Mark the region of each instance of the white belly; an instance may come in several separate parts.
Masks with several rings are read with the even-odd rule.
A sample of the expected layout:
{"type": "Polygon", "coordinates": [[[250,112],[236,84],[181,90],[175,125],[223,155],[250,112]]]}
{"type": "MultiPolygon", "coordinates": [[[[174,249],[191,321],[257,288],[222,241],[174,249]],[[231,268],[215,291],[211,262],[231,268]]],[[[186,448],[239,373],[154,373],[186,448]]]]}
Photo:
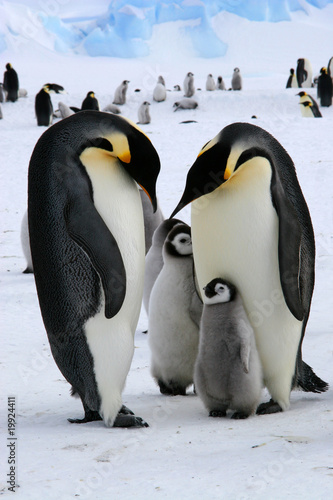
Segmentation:
{"type": "Polygon", "coordinates": [[[200,290],[212,279],[219,277],[229,280],[237,287],[242,297],[246,311],[255,333],[257,346],[263,368],[264,380],[273,398],[285,409],[289,406],[289,397],[302,324],[290,312],[285,302],[280,282],[278,259],[278,218],[270,197],[271,168],[269,162],[263,158],[255,158],[240,167],[228,181],[215,191],[193,202],[192,207],[192,232],[193,250],[198,282],[200,290]]]}
{"type": "Polygon", "coordinates": [[[140,311],[142,298],[145,249],[143,216],[141,200],[137,186],[133,179],[119,165],[118,161],[105,157],[104,162],[99,156],[98,165],[85,165],[93,185],[94,201],[95,206],[116,240],[122,256],[126,272],[126,294],[122,307],[115,317],[107,319],[104,314],[104,292],[102,308],[94,317],[89,319],[85,326],[87,341],[94,360],[94,369],[98,388],[101,399],[101,407],[100,412],[106,424],[111,426],[122,404],[121,396],[130,366],[134,350],[134,335],[140,311]]]}

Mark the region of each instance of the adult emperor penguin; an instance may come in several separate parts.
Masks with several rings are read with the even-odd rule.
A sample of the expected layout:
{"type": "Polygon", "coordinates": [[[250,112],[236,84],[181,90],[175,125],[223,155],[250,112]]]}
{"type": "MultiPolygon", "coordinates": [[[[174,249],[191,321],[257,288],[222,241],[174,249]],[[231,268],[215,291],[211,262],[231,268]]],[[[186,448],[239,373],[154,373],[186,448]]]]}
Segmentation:
{"type": "Polygon", "coordinates": [[[226,416],[226,412],[229,408],[235,411],[231,417],[235,419],[246,418],[255,412],[260,399],[262,388],[262,371],[253,330],[246,315],[241,298],[234,285],[220,278],[216,278],[204,287],[204,303],[200,326],[200,333],[199,350],[194,372],[194,381],[196,392],[208,410],[210,416],[217,417],[226,416]]]}
{"type": "Polygon", "coordinates": [[[116,88],[114,96],[113,104],[118,105],[122,105],[126,103],[126,96],[128,87],[128,83],[131,83],[127,80],[125,80],[116,88]]]}
{"type": "Polygon", "coordinates": [[[321,117],[322,115],[319,109],[319,107],[315,99],[305,91],[302,91],[297,94],[300,98],[299,105],[300,103],[301,107],[302,116],[309,117],[309,116],[316,117],[321,117]]]}
{"type": "Polygon", "coordinates": [[[203,147],[188,174],[184,193],[172,216],[179,212],[186,204],[192,202],[191,219],[194,261],[200,289],[217,276],[222,276],[233,283],[240,293],[246,311],[255,333],[257,345],[263,369],[264,382],[273,400],[257,408],[259,413],[268,413],[285,410],[289,407],[290,390],[297,385],[305,391],[324,392],[329,385],[317,377],[309,366],[302,361],[301,347],[309,314],[314,282],[315,244],[310,215],[299,184],[292,159],[276,139],[260,127],[247,123],[235,123],[226,127],[203,147]]]}
{"type": "Polygon", "coordinates": [[[159,157],[151,142],[134,124],[117,115],[95,111],[81,111],[57,123],[48,129],[37,142],[30,161],[28,180],[28,214],[31,252],[40,307],[54,359],[63,375],[72,386],[72,393],[80,396],[86,414],[82,420],[74,419],[69,422],[79,423],[103,419],[107,426],[141,426],[146,424],[122,406],[121,396],[134,351],[133,339],[141,306],[145,257],[143,216],[138,184],[146,190],[156,208],[155,186],[160,167],[159,157]]]}
{"type": "Polygon", "coordinates": [[[297,88],[298,86],[298,84],[294,69],[295,68],[291,68],[290,70],[290,74],[287,81],[286,88],[297,88]]]}
{"type": "Polygon", "coordinates": [[[193,383],[193,371],[198,349],[199,335],[199,324],[202,307],[195,288],[191,235],[190,227],[186,224],[177,224],[168,234],[163,247],[163,260],[164,264],[156,280],[150,295],[148,329],[149,344],[151,351],[151,374],[158,384],[162,394],[171,395],[185,395],[187,387],[193,383]]]}
{"type": "Polygon", "coordinates": [[[328,107],[332,105],[332,100],[333,86],[331,77],[328,73],[327,68],[322,67],[320,71],[320,75],[318,79],[317,95],[320,100],[320,104],[324,107],[328,107]]]}
{"type": "Polygon", "coordinates": [[[306,88],[311,87],[312,83],[312,68],[311,64],[309,60],[305,58],[301,58],[297,60],[296,74],[298,85],[298,87],[306,88]]]}
{"type": "Polygon", "coordinates": [[[17,101],[18,97],[19,85],[19,81],[17,73],[13,67],[11,63],[7,63],[6,66],[6,70],[4,74],[3,85],[4,89],[7,93],[6,100],[9,101],[13,102],[17,101]]]}
{"type": "Polygon", "coordinates": [[[81,105],[81,110],[94,110],[99,111],[99,104],[94,92],[93,91],[89,91],[86,96],[81,105]]]}
{"type": "Polygon", "coordinates": [[[195,92],[194,83],[194,75],[192,72],[188,72],[184,80],[183,86],[184,90],[184,96],[187,97],[191,97],[193,96],[195,92]]]}
{"type": "Polygon", "coordinates": [[[212,75],[213,74],[208,74],[206,81],[206,89],[207,91],[211,91],[215,90],[216,87],[214,79],[212,75]]]}
{"type": "Polygon", "coordinates": [[[240,70],[237,66],[234,70],[231,81],[231,84],[232,90],[242,90],[242,77],[240,71],[240,70]]]}
{"type": "Polygon", "coordinates": [[[50,96],[51,93],[63,93],[65,92],[63,87],[57,84],[51,84],[47,83],[49,84],[45,84],[35,98],[35,112],[38,126],[47,126],[51,125],[53,118],[53,107],[52,102],[50,96]]]}
{"type": "Polygon", "coordinates": [[[143,302],[147,315],[149,312],[149,302],[152,288],[163,266],[163,260],[162,251],[165,240],[168,234],[176,224],[185,224],[178,219],[175,218],[163,220],[155,230],[152,236],[151,246],[146,254],[145,263],[144,285],[143,296],[143,302]]]}

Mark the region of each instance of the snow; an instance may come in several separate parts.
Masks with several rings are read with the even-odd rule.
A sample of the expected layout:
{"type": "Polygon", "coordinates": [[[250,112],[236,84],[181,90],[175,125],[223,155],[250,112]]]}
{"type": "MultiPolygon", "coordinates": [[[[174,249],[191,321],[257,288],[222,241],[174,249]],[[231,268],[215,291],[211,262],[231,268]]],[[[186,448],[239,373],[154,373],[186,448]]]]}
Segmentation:
{"type": "MultiPolygon", "coordinates": [[[[202,146],[228,124],[237,121],[246,121],[261,126],[276,137],[292,157],[312,218],[316,240],[316,281],[311,312],[303,345],[303,358],[321,378],[333,385],[332,297],[333,293],[332,202],[333,136],[333,107],[321,109],[322,119],[302,118],[295,89],[285,89],[290,67],[296,67],[297,57],[308,57],[316,75],[331,57],[333,6],[320,1],[321,10],[305,1],[293,2],[305,10],[290,13],[292,20],[275,23],[250,21],[233,13],[221,12],[210,21],[215,33],[219,29],[228,48],[224,57],[205,59],[194,56],[193,47],[184,31],[191,20],[165,22],[153,26],[148,56],[133,59],[94,57],[55,50],[53,34],[33,24],[44,36],[27,37],[1,54],[1,67],[10,61],[18,73],[21,87],[28,89],[28,96],[15,103],[2,103],[4,119],[0,121],[1,149],[1,205],[0,314],[2,319],[1,356],[1,462],[0,495],[9,496],[7,477],[8,469],[7,396],[16,396],[17,480],[16,498],[25,500],[46,499],[188,499],[199,498],[245,500],[278,499],[325,499],[333,497],[333,474],[332,389],[322,395],[292,392],[290,410],[280,414],[251,417],[244,421],[209,418],[199,398],[189,391],[187,396],[170,398],[161,395],[150,374],[150,354],[146,335],[147,317],[142,309],[135,337],[135,353],[123,395],[124,403],[150,424],[148,429],[108,429],[101,421],[78,426],[69,424],[66,418],[83,416],[81,402],[69,396],[69,387],[53,361],[39,310],[33,275],[21,274],[26,265],[20,243],[20,225],[26,208],[28,163],[35,143],[46,128],[37,126],[34,114],[34,96],[47,81],[64,85],[69,94],[52,95],[55,110],[59,101],[79,107],[88,90],[93,90],[102,108],[112,101],[115,89],[124,78],[130,81],[126,103],[121,109],[123,115],[137,122],[137,109],[144,100],[150,101],[151,124],[141,126],[159,153],[162,167],[157,186],[159,202],[166,218],[173,211],[183,191],[187,172],[202,146]],[[181,85],[188,70],[195,78],[197,109],[173,112],[173,104],[184,95],[172,90],[175,84],[181,85]],[[241,92],[204,91],[207,74],[222,75],[228,89],[235,66],[241,69],[244,88],[241,92]],[[159,74],[164,76],[168,90],[166,102],[153,102],[152,95],[159,74]],[[184,120],[194,120],[198,123],[179,124],[184,120]]],[[[13,2],[0,1],[0,10],[9,9],[12,25],[19,29],[21,16],[29,14],[13,2]]],[[[59,8],[77,19],[94,13],[75,11],[72,2],[62,2],[59,8]]],[[[190,208],[186,207],[178,216],[189,223],[190,208]]],[[[103,12],[101,2],[96,2],[99,12],[103,12]]],[[[186,2],[193,8],[201,2],[186,2]]],[[[316,89],[307,90],[316,99],[316,89]]],[[[139,2],[122,2],[137,7],[139,2]]],[[[269,396],[265,391],[261,400],[266,401],[269,396]]]]}

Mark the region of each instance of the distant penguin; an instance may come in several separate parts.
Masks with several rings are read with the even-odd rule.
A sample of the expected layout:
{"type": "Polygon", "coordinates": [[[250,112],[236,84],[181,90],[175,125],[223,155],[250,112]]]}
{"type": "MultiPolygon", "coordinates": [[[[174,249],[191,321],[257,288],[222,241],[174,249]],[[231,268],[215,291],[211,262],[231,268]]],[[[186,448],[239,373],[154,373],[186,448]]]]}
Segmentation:
{"type": "Polygon", "coordinates": [[[28,215],[26,210],[22,219],[21,226],[20,238],[21,240],[21,245],[27,264],[27,265],[23,273],[33,273],[33,267],[31,255],[30,244],[28,224],[28,215]]]}
{"type": "Polygon", "coordinates": [[[121,110],[115,105],[110,103],[104,107],[102,111],[105,112],[110,112],[116,114],[120,114],[121,112],[121,110]]]}
{"type": "Polygon", "coordinates": [[[4,84],[0,83],[0,103],[2,103],[6,101],[6,93],[3,87],[3,85],[4,84]]]}
{"type": "Polygon", "coordinates": [[[287,81],[286,88],[297,88],[298,86],[298,84],[294,69],[295,68],[291,68],[289,77],[287,81]]]}
{"type": "Polygon", "coordinates": [[[144,190],[140,188],[139,190],[142,204],[144,220],[145,242],[145,255],[148,252],[152,244],[152,240],[154,232],[164,219],[162,211],[157,200],[157,207],[154,212],[150,199],[144,190]]]}
{"type": "Polygon", "coordinates": [[[0,104],[0,119],[3,119],[3,114],[1,102],[0,104]]]}
{"type": "Polygon", "coordinates": [[[81,110],[94,110],[99,111],[99,104],[97,99],[93,91],[89,91],[86,96],[81,105],[81,110]]]}
{"type": "Polygon", "coordinates": [[[195,92],[194,83],[194,76],[192,72],[188,72],[184,80],[183,86],[184,90],[184,96],[187,97],[191,97],[193,96],[195,92]]]}
{"type": "Polygon", "coordinates": [[[218,76],[217,81],[217,89],[220,90],[226,90],[226,87],[224,82],[222,76],[218,76]]]}
{"type": "Polygon", "coordinates": [[[332,105],[332,93],[333,89],[332,80],[325,67],[322,67],[320,71],[320,75],[318,79],[317,95],[320,100],[320,105],[324,107],[328,107],[332,105]]]}
{"type": "Polygon", "coordinates": [[[322,115],[319,109],[319,107],[317,103],[313,97],[305,92],[306,91],[302,91],[297,94],[300,98],[299,104],[301,105],[301,110],[302,116],[307,117],[321,117],[322,115]],[[306,104],[309,103],[311,104],[306,104]]]}
{"type": "Polygon", "coordinates": [[[74,114],[74,111],[71,109],[64,103],[60,101],[58,104],[58,108],[60,113],[60,117],[63,119],[74,114]]]}
{"type": "Polygon", "coordinates": [[[7,92],[6,99],[8,101],[14,102],[17,101],[18,97],[19,85],[19,81],[17,73],[10,63],[6,63],[6,70],[4,74],[3,85],[4,90],[7,92]]]}
{"type": "Polygon", "coordinates": [[[196,392],[208,410],[211,417],[225,417],[228,409],[234,410],[232,418],[236,419],[245,418],[254,413],[259,403],[262,390],[262,370],[256,346],[254,332],[249,322],[240,296],[234,285],[220,278],[216,278],[205,286],[203,298],[204,303],[200,326],[200,335],[199,350],[194,372],[194,381],[196,392]]]}
{"type": "Polygon", "coordinates": [[[51,84],[47,83],[49,84],[45,84],[35,98],[35,112],[38,126],[47,126],[51,125],[53,118],[53,107],[52,102],[50,96],[51,93],[63,93],[65,92],[63,87],[57,84],[51,84]]]}
{"type": "Polygon", "coordinates": [[[18,95],[19,99],[21,97],[27,97],[28,93],[28,91],[26,89],[22,88],[21,87],[18,91],[18,95]]]}
{"type": "Polygon", "coordinates": [[[156,182],[160,168],[159,157],[151,142],[139,128],[120,116],[87,109],[75,114],[47,129],[37,142],[30,160],[28,179],[28,212],[31,253],[40,308],[54,358],[63,375],[72,386],[72,394],[80,396],[85,414],[83,419],[70,419],[73,424],[103,419],[106,426],[128,427],[147,425],[122,405],[122,394],[134,351],[134,335],[141,308],[145,259],[143,214],[138,184],[146,190],[156,208],[156,182]]]}
{"type": "Polygon", "coordinates": [[[312,85],[312,69],[311,64],[309,60],[305,58],[301,58],[297,60],[296,77],[297,77],[298,87],[306,88],[310,88],[312,85]]]}
{"type": "Polygon", "coordinates": [[[208,74],[206,81],[206,90],[209,91],[214,91],[216,88],[215,82],[213,77],[212,74],[208,74]]]}
{"type": "Polygon", "coordinates": [[[242,90],[242,77],[240,71],[241,70],[237,67],[236,66],[233,73],[231,82],[232,90],[242,90]]]}
{"type": "Polygon", "coordinates": [[[129,81],[127,80],[125,80],[116,88],[114,96],[113,104],[120,105],[122,105],[126,103],[126,95],[129,81]]]}
{"type": "Polygon", "coordinates": [[[175,85],[174,85],[173,89],[174,87],[174,91],[181,91],[181,87],[177,84],[175,85]]]}
{"type": "Polygon", "coordinates": [[[331,57],[328,63],[327,67],[327,71],[331,78],[333,79],[333,57],[331,57]]]}
{"type": "Polygon", "coordinates": [[[174,111],[176,111],[180,109],[194,109],[198,107],[198,103],[193,99],[187,98],[174,103],[173,107],[175,108],[174,111]]]}
{"type": "Polygon", "coordinates": [[[290,404],[290,393],[293,387],[298,387],[307,392],[325,392],[328,387],[302,359],[302,344],[309,315],[314,284],[315,244],[311,218],[298,181],[293,161],[279,142],[265,130],[250,123],[234,123],[225,127],[210,141],[204,145],[188,173],[184,192],[172,216],[176,215],[183,207],[192,202],[191,215],[191,226],[195,267],[199,290],[218,275],[230,281],[236,286],[242,298],[246,312],[255,333],[257,346],[263,369],[264,382],[271,395],[271,401],[260,405],[257,411],[261,414],[286,410],[290,404]]]}
{"type": "Polygon", "coordinates": [[[153,97],[154,101],[159,102],[165,101],[167,96],[165,85],[163,77],[160,76],[156,85],[153,91],[153,97]]]}
{"type": "Polygon", "coordinates": [[[193,271],[193,259],[190,227],[183,224],[178,224],[169,232],[163,247],[163,258],[164,264],[156,280],[151,292],[149,306],[148,336],[151,353],[151,374],[158,384],[162,394],[171,395],[185,395],[187,387],[193,383],[194,364],[197,355],[199,338],[199,326],[192,318],[193,310],[201,306],[195,287],[193,271]]]}
{"type": "Polygon", "coordinates": [[[151,121],[151,119],[149,110],[150,104],[148,101],[144,101],[140,106],[138,110],[138,124],[149,124],[151,121]]]}
{"type": "Polygon", "coordinates": [[[165,240],[168,234],[176,224],[185,224],[180,220],[175,218],[173,219],[167,219],[163,220],[153,233],[151,245],[146,255],[145,262],[144,288],[143,295],[143,302],[147,315],[149,312],[149,303],[151,291],[158,275],[163,267],[163,262],[162,251],[165,240]]]}
{"type": "Polygon", "coordinates": [[[301,107],[301,112],[303,117],[314,117],[314,118],[318,117],[322,117],[322,115],[320,111],[315,107],[311,101],[304,101],[306,102],[301,102],[299,103],[301,107]]]}

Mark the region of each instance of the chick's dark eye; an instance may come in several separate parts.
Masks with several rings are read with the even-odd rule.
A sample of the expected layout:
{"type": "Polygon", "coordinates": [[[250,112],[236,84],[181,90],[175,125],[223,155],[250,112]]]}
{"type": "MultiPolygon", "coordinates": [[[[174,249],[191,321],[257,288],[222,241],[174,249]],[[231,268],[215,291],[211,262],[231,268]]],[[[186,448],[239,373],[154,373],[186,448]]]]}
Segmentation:
{"type": "Polygon", "coordinates": [[[185,238],[181,238],[183,239],[180,239],[181,244],[182,243],[186,243],[187,240],[185,238]]]}

